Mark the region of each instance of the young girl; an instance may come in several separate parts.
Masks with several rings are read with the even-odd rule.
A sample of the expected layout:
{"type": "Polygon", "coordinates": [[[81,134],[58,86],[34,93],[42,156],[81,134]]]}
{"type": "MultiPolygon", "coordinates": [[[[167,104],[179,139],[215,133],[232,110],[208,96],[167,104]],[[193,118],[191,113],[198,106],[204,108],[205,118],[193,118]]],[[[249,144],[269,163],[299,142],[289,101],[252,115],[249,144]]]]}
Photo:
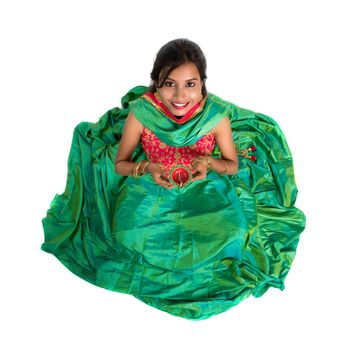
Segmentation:
{"type": "MultiPolygon", "coordinates": [[[[156,58],[151,76],[153,83],[150,88],[147,97],[158,100],[153,102],[154,106],[161,106],[166,115],[170,117],[173,123],[182,125],[198,113],[207,98],[207,93],[205,85],[206,75],[206,63],[204,55],[199,46],[188,40],[174,40],[165,45],[159,52],[156,58]]],[[[235,174],[237,170],[237,156],[232,136],[230,121],[226,115],[210,130],[221,153],[221,160],[207,156],[200,156],[201,152],[189,152],[191,157],[172,159],[171,165],[182,164],[190,165],[196,174],[191,181],[203,180],[209,168],[222,174],[235,174]]],[[[131,175],[138,165],[130,161],[133,153],[144,131],[144,127],[131,110],[126,120],[122,139],[119,148],[116,161],[116,171],[122,175],[127,176],[131,175]]],[[[154,157],[137,170],[143,173],[151,172],[155,183],[167,188],[174,188],[168,178],[167,164],[159,164],[154,161],[158,158],[154,157]]],[[[169,162],[169,158],[162,158],[163,162],[169,162]]],[[[180,181],[180,187],[184,185],[180,181]]]]}
{"type": "Polygon", "coordinates": [[[258,297],[264,294],[269,287],[284,289],[284,280],[292,264],[300,235],[305,225],[305,216],[294,205],[297,193],[293,172],[292,158],[283,134],[276,123],[268,116],[241,108],[206,91],[206,64],[204,55],[198,45],[186,39],[177,39],[166,44],[158,52],[151,75],[152,83],[150,87],[139,86],[130,90],[122,99],[122,108],[111,109],[96,123],[81,123],[75,129],[68,165],[68,177],[65,192],[55,197],[43,221],[45,238],[42,249],[53,254],[74,273],[93,284],[114,291],[131,294],[147,304],[176,316],[194,320],[202,320],[225,311],[251,295],[258,297]]]}

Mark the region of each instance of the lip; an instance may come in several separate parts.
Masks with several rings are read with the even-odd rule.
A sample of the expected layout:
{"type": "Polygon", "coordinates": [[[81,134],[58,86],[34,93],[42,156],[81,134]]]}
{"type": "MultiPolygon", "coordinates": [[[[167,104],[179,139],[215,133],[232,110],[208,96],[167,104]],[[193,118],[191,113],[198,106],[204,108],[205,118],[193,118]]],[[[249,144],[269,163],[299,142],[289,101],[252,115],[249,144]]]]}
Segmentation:
{"type": "Polygon", "coordinates": [[[188,106],[190,102],[188,102],[183,106],[176,106],[172,101],[171,104],[174,108],[178,110],[182,110],[184,109],[188,106]]]}

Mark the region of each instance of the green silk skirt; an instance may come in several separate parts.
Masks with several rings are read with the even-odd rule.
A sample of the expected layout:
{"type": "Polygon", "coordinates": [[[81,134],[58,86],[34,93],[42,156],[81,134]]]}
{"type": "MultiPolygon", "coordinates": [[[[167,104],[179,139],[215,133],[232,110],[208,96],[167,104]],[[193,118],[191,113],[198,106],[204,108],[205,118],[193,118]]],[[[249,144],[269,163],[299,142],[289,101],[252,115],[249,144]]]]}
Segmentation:
{"type": "MultiPolygon", "coordinates": [[[[146,91],[142,86],[130,90],[122,100],[122,107],[110,110],[95,123],[82,122],[75,128],[68,163],[68,175],[64,193],[55,196],[43,221],[45,240],[41,248],[45,251],[53,254],[71,271],[88,282],[112,291],[130,294],[147,304],[176,316],[194,320],[202,320],[226,311],[249,296],[260,297],[272,286],[284,290],[284,281],[295,255],[300,235],[305,225],[305,214],[294,206],[297,194],[291,154],[284,137],[276,122],[264,115],[243,109],[229,103],[226,111],[231,121],[233,136],[239,154],[239,169],[237,174],[222,176],[213,171],[209,172],[204,180],[197,181],[183,188],[166,189],[154,183],[151,173],[138,178],[125,177],[115,173],[114,162],[119,145],[125,120],[129,112],[129,103],[146,91]],[[256,162],[249,159],[246,151],[252,144],[256,146],[256,162]]],[[[147,159],[140,143],[133,154],[133,161],[147,159]]],[[[212,156],[220,158],[220,151],[216,146],[212,156]]]]}

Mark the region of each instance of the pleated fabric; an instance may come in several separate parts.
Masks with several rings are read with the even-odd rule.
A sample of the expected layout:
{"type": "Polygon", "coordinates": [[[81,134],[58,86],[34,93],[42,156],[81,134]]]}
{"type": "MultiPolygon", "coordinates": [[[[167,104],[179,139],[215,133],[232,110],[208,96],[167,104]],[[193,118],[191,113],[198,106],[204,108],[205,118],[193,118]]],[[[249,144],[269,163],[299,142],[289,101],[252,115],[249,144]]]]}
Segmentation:
{"type": "MultiPolygon", "coordinates": [[[[173,122],[143,97],[147,87],[137,85],[122,98],[122,108],[112,108],[95,123],[82,122],[75,128],[68,163],[68,172],[65,192],[54,197],[43,221],[45,240],[41,248],[45,251],[53,254],[71,271],[88,282],[112,291],[130,294],[151,306],[177,316],[192,320],[202,320],[226,311],[249,296],[260,297],[271,287],[284,289],[284,282],[293,262],[301,233],[305,226],[305,214],[294,206],[297,196],[292,156],[282,131],[272,117],[241,108],[210,93],[203,108],[193,119],[181,125],[173,122]],[[222,176],[212,170],[204,180],[194,182],[183,188],[166,189],[154,183],[151,173],[138,178],[125,177],[115,173],[114,163],[126,117],[131,109],[142,123],[167,145],[180,147],[192,145],[205,135],[225,116],[230,117],[232,136],[239,154],[239,169],[237,174],[222,176]]],[[[133,155],[133,162],[148,158],[140,141],[133,155]]],[[[220,151],[216,144],[211,156],[220,158],[220,151]]]]}

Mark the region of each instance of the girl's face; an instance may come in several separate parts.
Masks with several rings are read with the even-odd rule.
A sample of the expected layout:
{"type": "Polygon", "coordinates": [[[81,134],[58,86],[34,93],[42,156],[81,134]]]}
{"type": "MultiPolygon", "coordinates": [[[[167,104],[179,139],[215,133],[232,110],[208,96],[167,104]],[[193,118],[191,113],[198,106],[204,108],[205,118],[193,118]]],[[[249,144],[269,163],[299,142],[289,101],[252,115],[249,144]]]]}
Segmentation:
{"type": "Polygon", "coordinates": [[[183,64],[171,71],[171,72],[164,82],[163,86],[158,89],[158,95],[162,102],[168,109],[171,113],[177,116],[183,116],[197,103],[201,100],[202,82],[201,83],[199,72],[195,64],[190,62],[183,64]]]}

